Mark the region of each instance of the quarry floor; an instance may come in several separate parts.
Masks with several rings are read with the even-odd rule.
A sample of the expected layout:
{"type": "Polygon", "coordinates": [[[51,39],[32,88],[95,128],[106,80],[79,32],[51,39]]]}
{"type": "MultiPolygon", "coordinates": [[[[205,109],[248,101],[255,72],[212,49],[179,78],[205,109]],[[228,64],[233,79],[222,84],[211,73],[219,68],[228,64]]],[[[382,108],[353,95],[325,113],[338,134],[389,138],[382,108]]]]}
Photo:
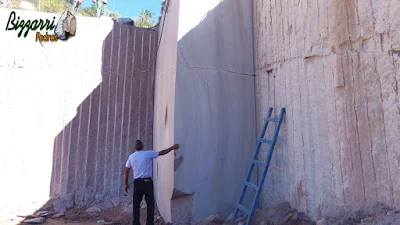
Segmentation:
{"type": "MultiPolygon", "coordinates": [[[[132,205],[120,205],[118,206],[109,208],[101,211],[87,212],[87,208],[81,208],[77,206],[67,211],[64,215],[59,218],[46,218],[42,224],[55,225],[67,224],[82,225],[90,225],[94,224],[99,225],[109,225],[113,224],[115,225],[120,224],[118,225],[132,224],[132,205]]],[[[8,219],[8,221],[0,221],[0,225],[32,224],[34,223],[28,223],[23,221],[31,219],[28,217],[20,217],[16,216],[18,217],[12,219],[8,219]]],[[[146,208],[141,208],[141,224],[145,225],[147,213],[146,212],[146,208]]],[[[155,225],[160,225],[164,223],[160,218],[158,211],[156,209],[155,216],[155,225]]]]}
{"type": "MultiPolygon", "coordinates": [[[[132,224],[132,201],[109,201],[98,201],[93,203],[88,206],[74,206],[64,213],[56,213],[48,209],[42,209],[34,214],[28,215],[23,215],[13,212],[13,216],[6,218],[0,218],[0,225],[13,225],[34,224],[26,222],[31,219],[43,218],[43,221],[35,224],[60,225],[62,224],[87,225],[125,225],[132,224]]],[[[380,204],[362,211],[347,214],[345,213],[338,218],[324,217],[315,222],[305,214],[296,210],[291,208],[289,203],[285,202],[268,209],[262,210],[257,210],[254,215],[252,225],[400,225],[400,211],[391,209],[385,205],[380,204]]],[[[246,220],[240,219],[233,221],[228,218],[222,218],[215,214],[191,224],[194,225],[242,225],[246,224],[246,220]]],[[[156,208],[154,219],[154,225],[167,225],[162,218],[156,208]]],[[[146,206],[142,201],[141,214],[141,219],[140,221],[142,225],[146,225],[146,206]]],[[[188,224],[178,224],[181,225],[190,225],[188,224]]]]}

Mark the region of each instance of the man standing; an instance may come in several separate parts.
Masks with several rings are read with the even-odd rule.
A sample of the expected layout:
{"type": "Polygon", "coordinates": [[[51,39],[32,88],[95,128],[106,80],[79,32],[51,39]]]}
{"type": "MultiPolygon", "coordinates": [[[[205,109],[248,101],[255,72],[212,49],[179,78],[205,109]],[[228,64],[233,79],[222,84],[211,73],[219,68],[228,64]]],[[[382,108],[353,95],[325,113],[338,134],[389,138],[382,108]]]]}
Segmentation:
{"type": "Polygon", "coordinates": [[[129,188],[128,181],[128,177],[131,169],[133,169],[134,184],[133,205],[133,225],[140,225],[140,204],[144,195],[147,206],[147,220],[146,225],[154,225],[154,209],[155,205],[154,200],[154,190],[152,177],[153,167],[153,159],[166,154],[173,150],[177,150],[180,146],[176,144],[167,149],[160,151],[161,152],[150,150],[143,150],[143,144],[139,139],[135,143],[135,148],[137,151],[130,155],[127,162],[124,176],[125,186],[124,191],[128,192],[129,188]]]}

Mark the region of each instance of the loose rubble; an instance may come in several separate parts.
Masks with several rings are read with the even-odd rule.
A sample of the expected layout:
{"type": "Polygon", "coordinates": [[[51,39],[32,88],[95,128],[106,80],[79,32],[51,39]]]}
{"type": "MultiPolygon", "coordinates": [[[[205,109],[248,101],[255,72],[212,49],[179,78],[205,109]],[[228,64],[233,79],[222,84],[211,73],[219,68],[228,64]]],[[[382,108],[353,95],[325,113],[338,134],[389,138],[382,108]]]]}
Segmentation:
{"type": "MultiPolygon", "coordinates": [[[[124,225],[132,224],[133,210],[133,201],[132,196],[124,196],[112,198],[104,200],[97,200],[90,203],[75,205],[75,195],[70,195],[59,198],[54,198],[50,199],[41,207],[30,215],[31,211],[23,212],[24,211],[7,212],[2,212],[4,219],[0,219],[0,225],[31,224],[49,224],[53,225],[72,224],[78,225],[83,224],[87,225],[92,224],[98,224],[109,225],[113,224],[124,225]]],[[[141,224],[146,224],[147,212],[145,201],[142,202],[140,211],[141,217],[141,224]]],[[[166,225],[163,218],[160,215],[156,205],[155,214],[155,218],[154,225],[166,225]]]]}
{"type": "Polygon", "coordinates": [[[259,224],[262,225],[316,225],[315,221],[311,220],[306,214],[302,212],[298,212],[298,211],[292,208],[288,202],[284,202],[266,210],[262,211],[261,210],[256,213],[254,221],[260,220],[259,224]]]}
{"type": "MultiPolygon", "coordinates": [[[[86,206],[76,206],[67,211],[64,215],[60,214],[62,220],[73,223],[78,222],[89,222],[95,224],[97,223],[102,224],[120,224],[122,225],[127,224],[127,225],[132,223],[133,210],[133,206],[132,197],[127,197],[123,196],[109,199],[104,201],[96,201],[86,206]]],[[[154,225],[165,225],[164,221],[156,209],[154,225]]],[[[146,224],[146,209],[142,207],[141,212],[141,224],[146,224]]]]}
{"type": "Polygon", "coordinates": [[[224,223],[224,220],[222,219],[221,218],[218,214],[214,214],[216,215],[212,215],[206,218],[200,220],[195,224],[198,225],[220,225],[224,223]]]}
{"type": "Polygon", "coordinates": [[[38,211],[40,212],[36,212],[35,215],[36,216],[41,217],[45,217],[49,218],[50,217],[53,215],[54,215],[55,212],[51,211],[38,211]]]}
{"type": "MultiPolygon", "coordinates": [[[[252,225],[400,225],[400,210],[394,210],[383,204],[377,204],[376,206],[350,214],[344,214],[339,218],[333,218],[325,217],[321,218],[316,222],[311,219],[304,213],[293,209],[288,202],[285,202],[264,210],[257,209],[252,220],[252,225]]],[[[224,221],[216,214],[200,220],[194,225],[215,225],[219,224],[228,225],[245,225],[248,219],[239,214],[237,219],[233,222],[233,214],[229,215],[224,221]]]]}
{"type": "Polygon", "coordinates": [[[54,214],[51,218],[53,219],[57,219],[62,217],[66,215],[65,214],[64,212],[62,212],[54,214]]]}
{"type": "Polygon", "coordinates": [[[29,219],[24,221],[25,223],[34,224],[41,224],[45,222],[46,221],[44,217],[39,217],[37,218],[29,219]]]}
{"type": "Polygon", "coordinates": [[[317,225],[400,225],[400,210],[394,210],[383,204],[380,203],[375,206],[355,212],[356,213],[345,214],[339,218],[335,218],[325,217],[318,220],[317,225]]]}
{"type": "Polygon", "coordinates": [[[96,206],[93,206],[87,209],[86,210],[87,213],[94,214],[98,212],[101,212],[101,210],[98,206],[94,205],[96,206]]]}
{"type": "Polygon", "coordinates": [[[114,206],[119,206],[121,204],[128,205],[133,202],[131,201],[133,200],[132,197],[128,196],[118,196],[120,197],[115,197],[110,199],[114,206]]]}
{"type": "MultiPolygon", "coordinates": [[[[89,204],[70,207],[72,198],[53,199],[45,204],[41,209],[31,215],[19,216],[23,218],[25,224],[85,224],[101,224],[105,225],[118,224],[123,225],[132,223],[132,214],[133,206],[132,197],[123,196],[104,200],[97,200],[89,204]]],[[[267,209],[257,209],[254,214],[252,221],[252,225],[400,225],[400,210],[394,210],[383,204],[379,204],[374,207],[364,210],[349,214],[344,214],[340,218],[322,217],[316,222],[309,218],[307,215],[292,208],[288,202],[283,203],[267,209]]],[[[247,217],[239,211],[237,219],[233,220],[233,213],[224,219],[218,214],[211,215],[198,221],[193,225],[245,225],[247,221],[247,217]]],[[[155,225],[172,225],[169,223],[165,223],[164,219],[160,216],[156,207],[156,212],[154,222],[155,225]]],[[[144,200],[141,203],[141,224],[146,224],[146,204],[144,200]]],[[[190,225],[189,223],[179,225],[190,225]]]]}

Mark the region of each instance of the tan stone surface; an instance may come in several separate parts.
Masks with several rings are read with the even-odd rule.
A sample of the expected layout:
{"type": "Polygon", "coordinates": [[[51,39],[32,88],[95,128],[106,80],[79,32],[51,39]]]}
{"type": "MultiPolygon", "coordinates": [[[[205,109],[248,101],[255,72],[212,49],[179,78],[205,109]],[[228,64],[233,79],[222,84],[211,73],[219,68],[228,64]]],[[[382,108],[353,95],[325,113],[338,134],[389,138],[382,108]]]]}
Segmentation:
{"type": "MultiPolygon", "coordinates": [[[[174,222],[185,223],[186,215],[190,213],[194,222],[217,212],[225,219],[232,212],[239,197],[243,182],[251,160],[256,142],[254,83],[252,21],[251,1],[243,0],[222,1],[216,0],[199,2],[194,0],[181,1],[179,20],[178,63],[177,67],[175,109],[175,141],[181,144],[181,150],[177,152],[175,157],[180,163],[175,172],[175,189],[191,195],[184,198],[173,200],[174,209],[172,213],[174,222]]],[[[253,190],[249,190],[246,200],[250,199],[253,190]]],[[[257,183],[255,168],[253,183],[257,183]]],[[[250,206],[249,202],[245,202],[246,207],[250,206]]]]}
{"type": "Polygon", "coordinates": [[[213,0],[200,2],[196,1],[181,1],[179,7],[176,6],[180,1],[171,1],[167,13],[166,24],[160,48],[156,79],[155,120],[154,145],[156,149],[168,148],[174,141],[182,145],[176,153],[158,159],[158,169],[157,194],[160,211],[166,220],[177,224],[192,222],[215,213],[220,213],[224,218],[232,212],[240,194],[240,189],[250,162],[255,143],[255,128],[254,119],[255,113],[253,60],[251,14],[251,2],[242,0],[226,1],[213,0]],[[171,197],[172,186],[174,193],[182,193],[171,197]],[[172,41],[177,38],[177,44],[172,41]]]}
{"type": "Polygon", "coordinates": [[[400,172],[400,152],[398,147],[400,143],[399,66],[399,47],[400,5],[399,1],[332,1],[328,0],[312,1],[258,1],[254,2],[254,16],[256,69],[257,125],[260,126],[266,107],[286,107],[287,113],[262,195],[262,206],[270,206],[287,200],[293,207],[308,214],[317,221],[322,215],[338,215],[343,211],[352,211],[366,207],[374,206],[377,202],[382,202],[392,207],[400,207],[399,193],[400,181],[396,175],[400,172]]]}
{"type": "MultiPolygon", "coordinates": [[[[175,140],[174,137],[175,103],[175,88],[176,72],[177,50],[178,21],[179,15],[179,10],[180,0],[170,1],[164,24],[160,24],[160,34],[163,32],[157,55],[156,77],[155,82],[154,117],[154,139],[153,143],[154,149],[159,150],[165,149],[173,145],[175,140]]],[[[171,222],[171,201],[174,185],[174,154],[170,153],[155,160],[154,166],[155,194],[160,213],[166,222],[171,222]]],[[[163,17],[160,21],[164,21],[163,17]]]]}

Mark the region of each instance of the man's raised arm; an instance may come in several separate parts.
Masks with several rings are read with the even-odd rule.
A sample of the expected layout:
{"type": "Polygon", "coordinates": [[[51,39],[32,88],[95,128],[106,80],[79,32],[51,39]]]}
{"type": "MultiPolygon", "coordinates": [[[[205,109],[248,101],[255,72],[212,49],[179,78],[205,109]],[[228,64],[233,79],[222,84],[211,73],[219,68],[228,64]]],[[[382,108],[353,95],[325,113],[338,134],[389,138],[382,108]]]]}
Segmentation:
{"type": "Polygon", "coordinates": [[[169,153],[170,151],[179,149],[180,145],[179,147],[179,144],[174,144],[174,145],[170,147],[159,152],[159,156],[165,155],[169,153]]]}

